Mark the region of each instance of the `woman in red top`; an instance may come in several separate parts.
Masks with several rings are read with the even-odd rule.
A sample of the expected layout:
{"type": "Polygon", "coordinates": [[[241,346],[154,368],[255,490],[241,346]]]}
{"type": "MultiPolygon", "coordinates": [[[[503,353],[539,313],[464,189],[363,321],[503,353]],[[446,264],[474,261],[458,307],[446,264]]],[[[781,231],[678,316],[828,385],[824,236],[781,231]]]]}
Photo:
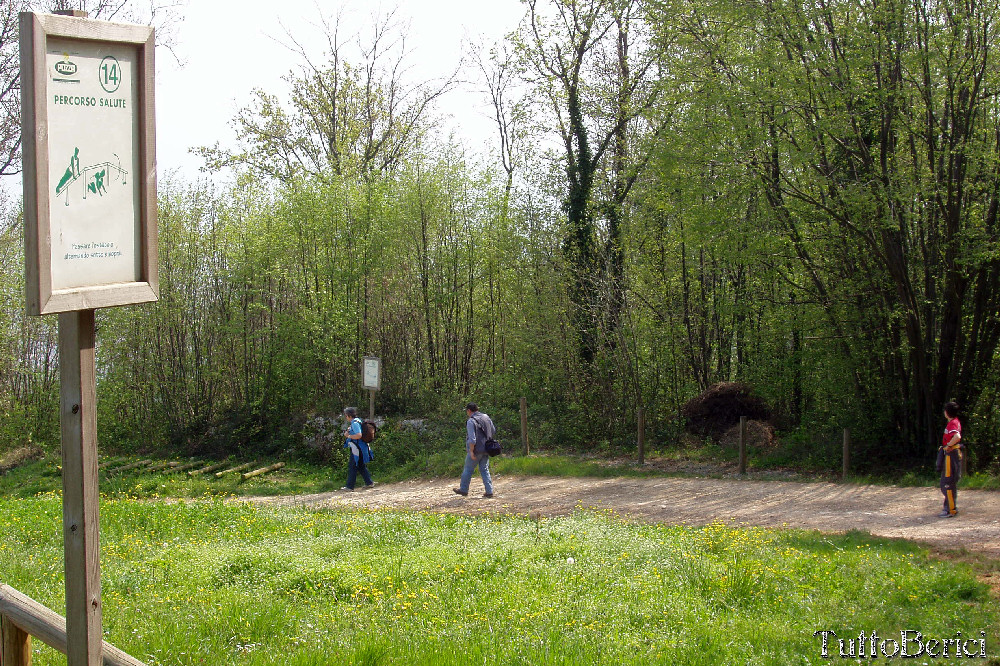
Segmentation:
{"type": "Polygon", "coordinates": [[[957,483],[960,477],[960,470],[961,452],[960,448],[961,436],[961,424],[958,418],[959,408],[956,402],[948,402],[944,407],[944,414],[948,421],[944,433],[942,443],[938,455],[938,469],[941,473],[940,487],[944,497],[944,508],[938,517],[947,518],[954,517],[957,513],[957,483]]]}

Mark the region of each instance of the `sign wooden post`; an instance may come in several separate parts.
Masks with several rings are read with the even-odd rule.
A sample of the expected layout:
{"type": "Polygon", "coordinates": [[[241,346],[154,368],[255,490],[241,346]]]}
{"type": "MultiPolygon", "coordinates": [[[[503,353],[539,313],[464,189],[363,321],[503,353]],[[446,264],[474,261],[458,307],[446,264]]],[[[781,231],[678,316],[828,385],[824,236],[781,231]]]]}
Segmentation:
{"type": "Polygon", "coordinates": [[[66,622],[69,665],[101,666],[102,660],[102,620],[99,552],[99,505],[96,418],[95,347],[95,314],[93,310],[59,314],[59,340],[61,387],[60,413],[61,419],[63,474],[63,518],[66,602],[66,622]]]}
{"type": "Polygon", "coordinates": [[[96,421],[95,308],[156,301],[158,297],[154,96],[154,33],[152,27],[88,20],[83,12],[67,11],[60,15],[25,13],[19,15],[26,287],[26,310],[30,315],[59,314],[60,412],[63,465],[63,523],[65,567],[67,666],[100,666],[103,662],[102,611],[99,556],[99,500],[96,421]]]}

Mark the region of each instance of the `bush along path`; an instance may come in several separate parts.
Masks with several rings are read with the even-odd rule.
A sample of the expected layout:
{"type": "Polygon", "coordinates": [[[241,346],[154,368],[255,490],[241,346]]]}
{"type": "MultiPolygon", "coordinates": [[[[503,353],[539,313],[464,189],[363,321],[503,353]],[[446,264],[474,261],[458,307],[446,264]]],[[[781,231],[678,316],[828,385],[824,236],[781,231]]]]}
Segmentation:
{"type": "Polygon", "coordinates": [[[705,525],[718,520],[761,527],[814,529],[826,532],[864,531],[879,537],[910,539],[943,550],[964,549],[1000,558],[1000,491],[959,489],[959,515],[949,519],[938,518],[943,499],[937,488],[908,488],[826,483],[809,483],[697,478],[611,479],[495,476],[495,498],[481,498],[482,488],[475,479],[467,499],[451,493],[458,479],[417,480],[378,486],[371,490],[274,497],[256,497],[250,501],[290,506],[368,508],[386,508],[462,514],[506,513],[536,516],[566,515],[578,508],[595,508],[646,521],[673,524],[705,525]]]}

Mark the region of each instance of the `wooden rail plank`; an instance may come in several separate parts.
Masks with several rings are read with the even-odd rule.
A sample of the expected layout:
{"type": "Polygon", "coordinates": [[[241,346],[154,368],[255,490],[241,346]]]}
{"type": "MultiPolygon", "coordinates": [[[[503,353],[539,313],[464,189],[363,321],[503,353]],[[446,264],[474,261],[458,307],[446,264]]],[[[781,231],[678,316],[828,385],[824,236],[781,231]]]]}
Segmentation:
{"type": "Polygon", "coordinates": [[[194,470],[188,472],[189,476],[194,476],[214,472],[224,467],[230,463],[227,460],[222,462],[218,463],[207,466],[200,469],[194,470]]]}
{"type": "Polygon", "coordinates": [[[230,473],[239,472],[252,467],[257,463],[251,462],[236,466],[216,473],[215,476],[216,478],[220,478],[230,473]]]}
{"type": "MultiPolygon", "coordinates": [[[[4,619],[4,624],[10,622],[24,632],[35,637],[63,654],[67,653],[66,621],[62,616],[29,597],[6,585],[0,584],[0,614],[4,619]]],[[[103,666],[146,666],[142,662],[104,640],[102,644],[103,666]]],[[[22,666],[16,660],[13,666],[22,666]]]]}
{"type": "Polygon", "coordinates": [[[266,474],[282,468],[286,465],[283,461],[269,466],[261,468],[255,470],[241,475],[241,482],[253,477],[266,474]]]}
{"type": "Polygon", "coordinates": [[[187,471],[203,465],[204,464],[201,460],[196,462],[190,462],[185,464],[181,464],[176,466],[171,469],[172,472],[178,472],[187,471]]]}
{"type": "Polygon", "coordinates": [[[142,460],[126,465],[108,470],[108,475],[115,474],[134,469],[147,466],[152,464],[152,460],[148,459],[142,460]]]}
{"type": "Polygon", "coordinates": [[[149,473],[175,468],[182,464],[178,462],[172,461],[170,462],[163,462],[152,465],[142,470],[140,470],[144,473],[149,473]]]}

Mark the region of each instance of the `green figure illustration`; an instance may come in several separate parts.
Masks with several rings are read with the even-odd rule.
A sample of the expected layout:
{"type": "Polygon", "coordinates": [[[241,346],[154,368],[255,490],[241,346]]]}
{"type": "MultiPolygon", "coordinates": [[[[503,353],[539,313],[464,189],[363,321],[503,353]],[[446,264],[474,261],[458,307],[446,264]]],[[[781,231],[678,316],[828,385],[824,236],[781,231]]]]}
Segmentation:
{"type": "Polygon", "coordinates": [[[107,191],[104,185],[104,178],[107,170],[102,170],[95,174],[93,182],[88,184],[88,188],[90,192],[98,194],[101,196],[107,191]]]}
{"type": "Polygon", "coordinates": [[[76,147],[73,155],[70,160],[70,164],[56,188],[56,194],[59,195],[74,181],[80,176],[79,148],[76,147]]]}
{"type": "Polygon", "coordinates": [[[122,168],[120,158],[117,153],[113,153],[116,163],[106,161],[91,165],[81,169],[79,157],[79,148],[77,147],[70,161],[70,165],[56,188],[56,194],[61,195],[65,193],[66,199],[65,205],[69,207],[69,189],[72,184],[82,177],[83,181],[83,200],[87,199],[88,193],[103,196],[108,193],[106,182],[120,179],[122,186],[127,184],[127,171],[122,168]]]}

